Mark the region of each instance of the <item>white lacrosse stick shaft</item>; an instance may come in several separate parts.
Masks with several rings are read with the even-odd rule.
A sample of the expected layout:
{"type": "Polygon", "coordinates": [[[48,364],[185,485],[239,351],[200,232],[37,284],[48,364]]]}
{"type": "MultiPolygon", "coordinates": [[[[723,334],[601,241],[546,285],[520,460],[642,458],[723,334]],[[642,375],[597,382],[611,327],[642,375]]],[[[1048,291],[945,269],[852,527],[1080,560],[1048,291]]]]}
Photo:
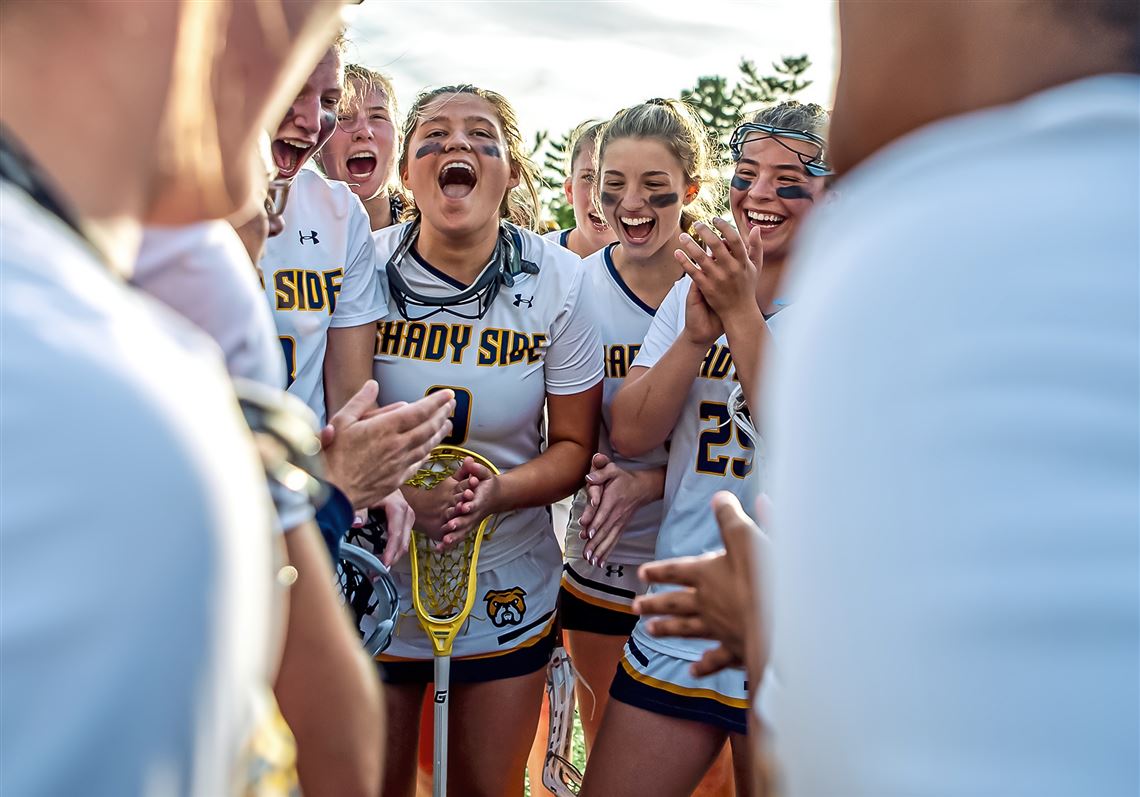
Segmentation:
{"type": "Polygon", "coordinates": [[[447,764],[448,752],[447,748],[448,726],[450,655],[435,655],[434,660],[434,732],[432,797],[447,797],[447,764]]]}

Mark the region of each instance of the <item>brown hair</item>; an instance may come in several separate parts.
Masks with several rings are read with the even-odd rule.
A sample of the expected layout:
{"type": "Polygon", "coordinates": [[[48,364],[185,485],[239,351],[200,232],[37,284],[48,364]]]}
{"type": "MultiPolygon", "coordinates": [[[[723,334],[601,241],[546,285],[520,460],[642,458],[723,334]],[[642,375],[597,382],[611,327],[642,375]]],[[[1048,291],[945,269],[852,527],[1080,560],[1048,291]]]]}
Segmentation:
{"type": "Polygon", "coordinates": [[[687,184],[696,187],[697,193],[693,200],[683,207],[681,218],[681,229],[688,232],[694,223],[712,218],[719,203],[719,195],[723,190],[722,181],[716,169],[711,135],[689,105],[680,100],[668,99],[655,99],[619,111],[604,127],[597,139],[596,148],[596,161],[600,169],[606,147],[615,140],[626,138],[651,138],[659,141],[669,148],[681,166],[687,184]]]}
{"type": "MultiPolygon", "coordinates": [[[[385,96],[390,111],[390,115],[397,139],[393,145],[400,147],[399,137],[401,126],[398,115],[398,106],[393,83],[389,76],[361,65],[353,63],[345,67],[344,89],[340,107],[342,111],[364,103],[371,92],[380,92],[385,96]]],[[[411,207],[411,197],[400,184],[394,173],[387,175],[385,187],[389,197],[397,197],[404,208],[411,207]]]]}
{"type": "Polygon", "coordinates": [[[571,177],[575,170],[576,163],[584,148],[588,147],[592,153],[595,147],[598,135],[605,126],[605,122],[594,120],[588,120],[578,125],[571,133],[569,137],[570,158],[568,164],[568,172],[571,177]]]}
{"type": "MultiPolygon", "coordinates": [[[[526,152],[516,113],[506,98],[496,92],[466,84],[461,84],[426,90],[417,97],[405,121],[398,167],[401,173],[406,169],[409,155],[408,149],[409,143],[422,118],[424,108],[433,101],[445,95],[470,94],[481,98],[490,104],[497,114],[506,140],[508,161],[512,169],[518,172],[520,185],[505,194],[500,206],[500,216],[516,225],[533,230],[538,221],[540,204],[538,190],[541,180],[538,169],[526,152]]],[[[419,214],[418,208],[414,208],[414,213],[419,214]]]]}

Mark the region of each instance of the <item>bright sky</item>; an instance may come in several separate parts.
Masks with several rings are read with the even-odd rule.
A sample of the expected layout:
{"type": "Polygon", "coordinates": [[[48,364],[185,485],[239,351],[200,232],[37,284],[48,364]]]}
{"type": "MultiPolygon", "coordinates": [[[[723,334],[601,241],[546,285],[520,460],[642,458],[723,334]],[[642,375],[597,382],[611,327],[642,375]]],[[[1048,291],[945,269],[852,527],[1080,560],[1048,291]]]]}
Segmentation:
{"type": "Polygon", "coordinates": [[[656,96],[674,97],[704,75],[720,74],[734,82],[742,56],[755,61],[762,75],[784,55],[808,54],[813,64],[806,76],[815,82],[798,97],[829,105],[838,57],[834,3],[823,0],[712,0],[604,2],[597,0],[472,0],[468,2],[368,0],[347,12],[352,42],[347,58],[387,73],[394,79],[401,113],[406,112],[419,89],[463,81],[501,92],[514,104],[528,138],[542,128],[559,135],[586,118],[606,118],[621,108],[656,96]]]}

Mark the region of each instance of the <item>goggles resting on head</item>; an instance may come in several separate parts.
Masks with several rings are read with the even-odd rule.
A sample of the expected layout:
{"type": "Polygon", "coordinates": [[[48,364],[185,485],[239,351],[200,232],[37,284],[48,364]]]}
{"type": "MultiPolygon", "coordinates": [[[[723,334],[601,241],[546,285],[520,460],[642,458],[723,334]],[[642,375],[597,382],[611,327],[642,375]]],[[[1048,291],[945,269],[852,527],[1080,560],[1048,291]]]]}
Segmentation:
{"type": "Polygon", "coordinates": [[[483,318],[502,285],[513,288],[515,278],[524,274],[536,274],[540,271],[537,265],[521,258],[521,238],[516,227],[508,222],[501,222],[498,239],[490,262],[473,284],[455,294],[440,296],[420,294],[410,287],[400,272],[400,264],[412,249],[418,237],[420,222],[418,217],[409,226],[385,267],[391,295],[401,316],[407,321],[422,321],[446,310],[455,316],[471,320],[483,318]],[[411,312],[417,309],[423,313],[412,317],[411,312]],[[463,306],[475,305],[465,311],[463,306]]]}
{"type": "Polygon", "coordinates": [[[810,132],[751,122],[746,122],[737,127],[733,133],[729,144],[733,162],[739,161],[742,156],[743,145],[750,140],[774,139],[783,147],[796,155],[809,175],[815,177],[826,177],[834,174],[829,165],[824,159],[825,141],[819,136],[810,132]],[[781,137],[811,144],[815,149],[814,154],[805,154],[780,141],[781,137]],[[749,138],[752,133],[762,134],[749,138]]]}

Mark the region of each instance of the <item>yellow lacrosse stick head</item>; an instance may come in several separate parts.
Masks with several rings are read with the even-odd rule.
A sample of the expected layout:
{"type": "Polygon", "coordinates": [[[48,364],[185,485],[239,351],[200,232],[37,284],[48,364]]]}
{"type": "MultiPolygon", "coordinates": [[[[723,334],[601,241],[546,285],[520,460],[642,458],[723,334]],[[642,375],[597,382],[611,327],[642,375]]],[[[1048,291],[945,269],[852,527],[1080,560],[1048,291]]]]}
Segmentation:
{"type": "MultiPolygon", "coordinates": [[[[471,612],[476,595],[475,589],[478,557],[482,541],[492,523],[492,515],[481,521],[476,529],[457,545],[445,551],[435,551],[434,541],[413,529],[410,549],[413,604],[419,621],[432,643],[436,656],[450,656],[454,640],[471,612]]],[[[407,484],[418,489],[430,490],[458,471],[465,459],[470,458],[496,475],[500,472],[489,460],[469,450],[455,446],[437,446],[407,484]]]]}

